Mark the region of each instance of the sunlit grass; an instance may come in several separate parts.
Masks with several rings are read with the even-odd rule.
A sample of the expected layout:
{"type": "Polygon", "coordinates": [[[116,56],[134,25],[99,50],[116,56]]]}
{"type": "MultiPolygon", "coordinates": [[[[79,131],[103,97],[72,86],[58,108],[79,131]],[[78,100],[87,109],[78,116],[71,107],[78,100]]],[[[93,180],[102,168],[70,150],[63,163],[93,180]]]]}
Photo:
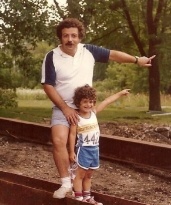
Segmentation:
{"type": "Polygon", "coordinates": [[[40,108],[51,108],[52,106],[52,102],[49,100],[18,100],[18,107],[26,107],[24,108],[28,107],[33,108],[31,107],[40,108]]]}
{"type": "MultiPolygon", "coordinates": [[[[158,113],[155,115],[152,113],[148,112],[146,108],[123,107],[119,107],[121,108],[108,108],[97,114],[98,120],[100,122],[109,122],[113,121],[131,123],[143,123],[162,124],[171,124],[171,114],[170,115],[160,115],[160,113],[158,113]]],[[[166,110],[162,110],[164,111],[161,113],[171,112],[171,108],[166,110]]]]}
{"type": "MultiPolygon", "coordinates": [[[[148,113],[148,96],[141,94],[131,94],[121,98],[112,104],[100,113],[97,115],[99,122],[108,122],[114,121],[132,123],[136,122],[143,123],[143,122],[150,123],[163,123],[167,124],[171,123],[171,115],[160,115],[152,116],[156,113],[148,113]]],[[[43,90],[39,89],[40,90],[32,90],[18,89],[17,92],[18,100],[17,98],[18,104],[18,108],[5,109],[1,108],[0,111],[0,116],[2,117],[18,119],[32,122],[43,123],[48,119],[50,119],[52,110],[52,104],[50,100],[46,96],[43,90]]],[[[171,112],[171,96],[167,95],[161,95],[161,102],[163,110],[162,109],[162,113],[171,112]]],[[[107,97],[112,94],[107,92],[104,93],[98,92],[98,101],[101,101],[107,97]]]]}
{"type": "Polygon", "coordinates": [[[44,89],[28,89],[18,88],[16,91],[17,96],[19,100],[46,100],[47,98],[47,97],[44,91],[42,90],[44,89]]]}

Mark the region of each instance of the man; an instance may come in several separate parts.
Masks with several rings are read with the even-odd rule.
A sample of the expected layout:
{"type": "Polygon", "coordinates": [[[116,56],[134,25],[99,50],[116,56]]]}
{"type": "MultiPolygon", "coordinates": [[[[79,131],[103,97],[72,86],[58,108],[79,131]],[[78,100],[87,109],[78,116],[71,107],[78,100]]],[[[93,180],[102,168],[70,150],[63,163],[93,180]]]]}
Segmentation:
{"type": "Polygon", "coordinates": [[[126,53],[114,50],[111,50],[88,44],[82,44],[81,42],[85,35],[85,30],[83,24],[75,18],[68,18],[60,22],[57,28],[57,36],[62,44],[48,53],[47,53],[44,59],[42,67],[42,78],[41,82],[45,92],[54,105],[53,108],[51,124],[51,128],[53,147],[53,152],[54,160],[61,178],[62,185],[59,189],[55,191],[53,197],[56,198],[64,198],[67,193],[71,191],[71,181],[68,169],[69,167],[69,159],[68,152],[66,147],[69,133],[70,124],[77,124],[78,116],[73,103],[73,97],[75,89],[86,84],[92,85],[94,63],[97,62],[107,63],[109,60],[118,62],[119,63],[135,63],[140,66],[151,67],[151,60],[156,56],[148,57],[139,57],[132,56],[126,53]]]}

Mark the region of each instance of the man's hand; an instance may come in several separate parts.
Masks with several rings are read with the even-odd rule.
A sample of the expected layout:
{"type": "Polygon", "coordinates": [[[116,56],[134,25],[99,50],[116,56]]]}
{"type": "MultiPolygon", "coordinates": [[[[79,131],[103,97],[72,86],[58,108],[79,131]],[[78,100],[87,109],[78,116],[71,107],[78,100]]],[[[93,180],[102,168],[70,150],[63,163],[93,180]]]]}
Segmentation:
{"type": "Polygon", "coordinates": [[[151,61],[154,57],[155,58],[156,55],[154,55],[150,57],[149,58],[144,56],[143,57],[139,57],[137,63],[139,66],[149,67],[152,66],[151,61]]]}
{"type": "Polygon", "coordinates": [[[78,114],[76,110],[70,107],[68,107],[62,110],[62,111],[69,123],[70,124],[77,125],[79,119],[78,114]]]}
{"type": "Polygon", "coordinates": [[[128,95],[130,93],[130,89],[125,89],[121,91],[118,93],[122,96],[123,95],[128,95]]]}

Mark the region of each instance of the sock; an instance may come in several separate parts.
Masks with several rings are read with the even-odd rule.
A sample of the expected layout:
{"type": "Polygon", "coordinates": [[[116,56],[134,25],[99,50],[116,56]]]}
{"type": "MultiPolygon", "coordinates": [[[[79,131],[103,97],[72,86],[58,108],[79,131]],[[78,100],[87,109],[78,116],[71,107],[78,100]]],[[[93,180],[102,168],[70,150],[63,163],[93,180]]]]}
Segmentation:
{"type": "Polygon", "coordinates": [[[78,191],[75,192],[74,190],[75,199],[81,201],[83,200],[82,192],[76,192],[78,191]]]}
{"type": "Polygon", "coordinates": [[[90,190],[88,191],[83,191],[83,197],[84,199],[88,199],[91,198],[91,191],[90,190]]]}
{"type": "Polygon", "coordinates": [[[61,178],[62,186],[63,187],[71,188],[72,187],[71,182],[71,178],[69,177],[63,177],[65,178],[61,178]]]}

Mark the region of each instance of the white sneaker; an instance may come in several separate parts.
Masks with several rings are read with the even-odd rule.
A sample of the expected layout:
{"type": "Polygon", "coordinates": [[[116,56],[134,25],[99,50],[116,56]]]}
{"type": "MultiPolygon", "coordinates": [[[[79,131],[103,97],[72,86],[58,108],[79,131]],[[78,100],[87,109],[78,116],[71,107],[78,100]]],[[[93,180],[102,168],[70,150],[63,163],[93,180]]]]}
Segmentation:
{"type": "Polygon", "coordinates": [[[99,205],[104,205],[100,202],[98,202],[94,200],[94,196],[91,196],[91,197],[87,199],[84,199],[81,201],[85,202],[89,202],[90,204],[99,205]]]}
{"type": "Polygon", "coordinates": [[[72,188],[64,187],[60,187],[59,189],[54,192],[53,197],[53,198],[57,198],[60,199],[65,198],[66,194],[70,192],[72,192],[72,188]]]}

